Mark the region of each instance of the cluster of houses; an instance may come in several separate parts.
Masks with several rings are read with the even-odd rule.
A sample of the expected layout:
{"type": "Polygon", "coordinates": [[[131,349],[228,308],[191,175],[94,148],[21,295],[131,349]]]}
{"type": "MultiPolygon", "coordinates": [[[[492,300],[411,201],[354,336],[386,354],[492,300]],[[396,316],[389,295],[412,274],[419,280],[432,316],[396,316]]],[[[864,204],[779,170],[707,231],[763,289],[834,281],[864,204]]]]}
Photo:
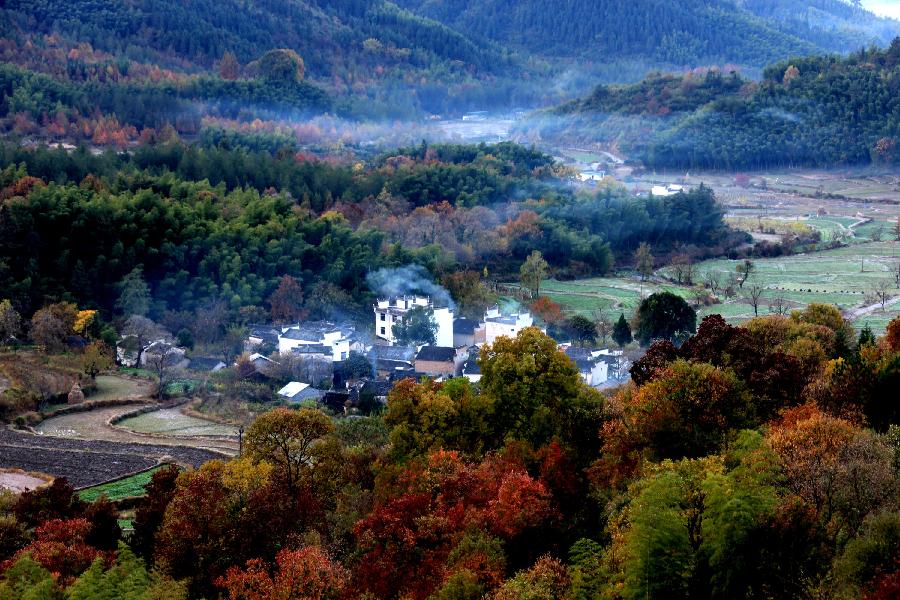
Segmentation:
{"type": "MultiPolygon", "coordinates": [[[[535,324],[531,314],[523,310],[504,311],[495,306],[487,310],[480,321],[455,316],[453,307],[436,305],[429,296],[399,296],[377,300],[374,306],[374,337],[359,331],[351,324],[326,321],[310,321],[292,324],[252,326],[244,343],[245,355],[239,366],[241,377],[267,381],[281,363],[291,361],[295,375],[299,364],[303,381],[291,381],[276,392],[289,403],[314,401],[342,412],[365,401],[384,402],[393,384],[402,379],[427,377],[438,381],[462,376],[477,383],[481,376],[477,360],[480,346],[493,344],[501,336],[516,337],[520,331],[535,324]],[[436,325],[435,344],[412,346],[398,345],[393,329],[409,312],[418,307],[430,309],[436,325]],[[372,370],[367,376],[353,376],[348,382],[343,375],[345,362],[355,354],[366,357],[372,370]]],[[[587,349],[561,343],[560,348],[575,362],[586,384],[599,387],[616,378],[624,369],[621,352],[604,349],[587,349]]],[[[149,343],[139,358],[141,366],[161,354],[171,367],[192,368],[213,372],[226,367],[224,362],[211,358],[188,358],[185,350],[161,340],[149,343]]],[[[127,358],[120,352],[120,361],[127,363],[127,358]]]]}

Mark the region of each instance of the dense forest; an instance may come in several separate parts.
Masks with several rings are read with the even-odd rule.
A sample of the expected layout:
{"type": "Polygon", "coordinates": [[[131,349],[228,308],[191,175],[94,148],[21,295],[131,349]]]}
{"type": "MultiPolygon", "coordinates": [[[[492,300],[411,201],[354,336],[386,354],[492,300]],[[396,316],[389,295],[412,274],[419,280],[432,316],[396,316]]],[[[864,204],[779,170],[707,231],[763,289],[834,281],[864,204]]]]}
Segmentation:
{"type": "Polygon", "coordinates": [[[651,242],[661,252],[677,244],[692,248],[697,256],[722,253],[743,239],[727,229],[711,191],[703,187],[669,201],[633,198],[620,187],[582,194],[562,185],[551,157],[511,143],[494,146],[417,146],[379,157],[364,169],[305,159],[293,154],[278,156],[243,149],[207,148],[173,142],[140,148],[132,153],[94,155],[86,150],[27,150],[10,145],[0,146],[0,284],[17,309],[28,315],[48,301],[67,300],[111,312],[121,280],[136,268],[142,270],[157,303],[154,315],[169,310],[194,310],[206,302],[223,300],[236,314],[242,307],[263,307],[284,274],[296,277],[311,302],[323,302],[316,294],[333,293],[333,303],[349,313],[364,305],[371,291],[365,288],[365,273],[383,267],[419,262],[438,278],[462,266],[509,276],[533,250],[541,250],[558,276],[600,274],[610,270],[617,252],[628,260],[640,241],[651,242]]]}
{"type": "Polygon", "coordinates": [[[532,0],[512,2],[506,0],[468,1],[401,0],[403,5],[468,33],[534,53],[579,57],[598,62],[634,57],[650,58],[658,63],[695,66],[712,62],[728,62],[760,66],[795,55],[826,51],[845,52],[875,43],[883,45],[900,33],[900,25],[887,19],[879,19],[859,8],[852,7],[838,0],[777,1],[683,0],[678,2],[639,0],[631,2],[578,0],[557,1],[549,12],[545,3],[532,0]]]}
{"type": "Polygon", "coordinates": [[[776,166],[819,166],[855,164],[893,164],[900,156],[895,148],[900,137],[900,37],[884,50],[862,50],[844,58],[836,56],[819,56],[782,61],[766,68],[759,83],[715,70],[698,74],[670,75],[655,74],[640,83],[627,86],[598,86],[589,97],[566,105],[546,117],[540,131],[544,137],[568,136],[607,141],[618,140],[652,167],[748,169],[776,166]]]}

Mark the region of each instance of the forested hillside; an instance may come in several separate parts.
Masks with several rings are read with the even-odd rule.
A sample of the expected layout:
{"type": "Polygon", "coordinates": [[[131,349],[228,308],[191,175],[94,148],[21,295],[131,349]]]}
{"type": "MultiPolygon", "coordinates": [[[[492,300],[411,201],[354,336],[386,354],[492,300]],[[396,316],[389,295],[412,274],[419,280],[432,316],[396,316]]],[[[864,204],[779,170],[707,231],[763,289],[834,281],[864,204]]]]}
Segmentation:
{"type": "Polygon", "coordinates": [[[567,105],[547,117],[539,131],[543,137],[561,137],[595,141],[619,141],[633,154],[654,167],[695,168],[758,168],[781,166],[856,164],[893,164],[900,156],[896,148],[900,135],[900,37],[886,51],[864,50],[846,57],[820,56],[779,62],[764,69],[764,79],[758,83],[716,71],[700,74],[654,75],[635,85],[614,87],[600,86],[587,98],[567,105]]]}
{"type": "Polygon", "coordinates": [[[523,96],[520,100],[530,102],[542,92],[520,77],[532,70],[527,63],[491,42],[477,42],[433,20],[422,18],[383,0],[345,0],[337,2],[275,0],[261,3],[200,1],[185,3],[172,0],[117,2],[43,0],[38,2],[6,2],[0,9],[0,56],[5,61],[61,79],[120,79],[128,74],[160,80],[213,72],[231,79],[252,78],[260,71],[259,58],[271,49],[288,48],[303,58],[306,78],[333,95],[354,99],[345,103],[345,112],[368,103],[376,103],[376,116],[447,111],[473,94],[479,104],[523,96]],[[492,86],[481,85],[490,79],[492,86]]]}
{"type": "Polygon", "coordinates": [[[240,310],[263,307],[285,273],[299,281],[310,312],[365,310],[371,294],[364,275],[381,267],[421,263],[436,279],[465,267],[507,277],[515,274],[529,253],[540,250],[558,276],[601,274],[610,270],[617,252],[628,258],[640,241],[650,241],[659,252],[677,245],[694,248],[696,255],[720,254],[742,239],[729,232],[711,192],[705,187],[672,200],[634,199],[621,188],[608,188],[595,194],[577,194],[559,184],[551,158],[516,145],[416,147],[384,156],[363,170],[303,159],[299,156],[192,146],[172,142],[144,147],[131,154],[92,155],[83,148],[72,153],[0,146],[0,285],[17,309],[28,314],[50,300],[70,300],[108,312],[112,311],[119,284],[135,268],[141,269],[152,291],[156,317],[168,310],[194,310],[208,302],[224,300],[236,319],[240,310]]]}
{"type": "Polygon", "coordinates": [[[233,53],[241,64],[249,63],[271,48],[291,48],[303,56],[311,76],[341,77],[359,67],[373,64],[374,55],[390,58],[409,67],[426,67],[457,61],[468,67],[490,71],[501,70],[509,64],[494,48],[476,44],[436,22],[414,16],[391,3],[380,0],[341,0],[335,3],[316,0],[276,0],[249,3],[236,0],[180,2],[175,0],[124,2],[40,0],[36,2],[15,0],[5,3],[3,17],[13,36],[26,34],[55,34],[70,42],[90,44],[93,48],[141,62],[157,63],[178,68],[213,68],[226,51],[233,53]],[[364,46],[366,39],[381,43],[380,49],[372,43],[364,46]]]}
{"type": "Polygon", "coordinates": [[[823,50],[844,52],[874,43],[885,44],[900,32],[900,23],[878,18],[861,9],[850,7],[836,0],[817,0],[798,2],[707,0],[684,0],[677,2],[658,0],[615,1],[565,0],[554,3],[551,11],[545,2],[496,0],[473,2],[466,0],[403,0],[404,5],[468,33],[532,52],[581,57],[593,61],[613,61],[629,57],[640,57],[661,63],[693,65],[719,61],[761,66],[772,61],[823,50]]]}

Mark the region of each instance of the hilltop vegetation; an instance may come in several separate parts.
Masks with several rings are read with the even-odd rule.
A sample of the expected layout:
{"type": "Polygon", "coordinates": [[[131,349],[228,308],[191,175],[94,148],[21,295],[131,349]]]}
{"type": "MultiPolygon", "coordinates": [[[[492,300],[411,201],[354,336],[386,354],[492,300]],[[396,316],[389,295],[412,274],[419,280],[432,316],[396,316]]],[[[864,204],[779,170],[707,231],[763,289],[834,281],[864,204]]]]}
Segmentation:
{"type": "Polygon", "coordinates": [[[779,62],[766,68],[759,84],[717,71],[679,76],[654,74],[638,84],[620,87],[598,86],[588,98],[561,107],[557,113],[563,120],[548,116],[543,134],[619,141],[653,167],[738,169],[786,166],[823,166],[843,164],[893,164],[900,156],[896,148],[900,135],[900,37],[887,50],[863,50],[847,57],[819,56],[779,62]]]}
{"type": "Polygon", "coordinates": [[[534,53],[561,56],[578,56],[597,62],[639,57],[651,62],[693,66],[714,62],[729,62],[759,66],[795,55],[826,51],[845,52],[875,43],[886,44],[900,32],[900,25],[836,0],[811,0],[796,2],[754,0],[739,3],[726,0],[693,0],[674,2],[639,0],[631,2],[576,0],[554,2],[552,11],[544,3],[533,0],[510,2],[506,0],[472,1],[403,0],[404,5],[467,33],[534,53]]]}

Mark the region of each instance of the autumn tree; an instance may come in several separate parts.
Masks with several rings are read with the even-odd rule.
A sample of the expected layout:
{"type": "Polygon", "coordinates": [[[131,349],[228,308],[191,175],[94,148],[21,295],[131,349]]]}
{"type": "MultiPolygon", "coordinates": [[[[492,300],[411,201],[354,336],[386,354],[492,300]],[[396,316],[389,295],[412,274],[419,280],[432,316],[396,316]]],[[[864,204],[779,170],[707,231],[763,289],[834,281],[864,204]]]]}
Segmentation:
{"type": "Polygon", "coordinates": [[[604,480],[619,481],[622,474],[628,474],[645,458],[656,459],[675,459],[700,457],[717,451],[728,437],[730,430],[753,426],[755,422],[750,396],[744,386],[730,370],[723,370],[704,363],[689,363],[683,360],[676,360],[653,379],[636,388],[627,388],[620,392],[615,401],[621,412],[620,418],[609,421],[603,426],[604,454],[598,464],[598,473],[604,473],[604,480]]]}
{"type": "Polygon", "coordinates": [[[323,549],[317,546],[308,546],[299,550],[283,549],[276,557],[277,567],[272,575],[261,560],[256,559],[249,561],[244,569],[232,566],[225,575],[217,580],[217,585],[225,590],[230,600],[289,600],[293,599],[312,600],[340,600],[349,582],[349,573],[340,563],[333,561],[323,549]]]}
{"type": "Polygon", "coordinates": [[[20,315],[13,307],[11,303],[7,298],[0,302],[0,344],[8,339],[19,335],[22,328],[22,320],[20,315]]]}
{"type": "Polygon", "coordinates": [[[156,396],[158,400],[162,400],[170,383],[175,379],[176,366],[175,361],[175,356],[171,349],[167,344],[163,343],[163,347],[155,352],[147,354],[143,364],[143,366],[155,376],[156,380],[156,396]]]}
{"type": "Polygon", "coordinates": [[[77,308],[69,303],[56,303],[43,308],[36,311],[31,320],[31,336],[35,343],[42,347],[47,352],[60,352],[65,348],[67,337],[73,333],[73,329],[77,315],[77,308]]]}
{"type": "Polygon", "coordinates": [[[278,287],[269,298],[270,309],[270,313],[273,319],[277,322],[295,322],[301,318],[304,314],[303,305],[303,295],[301,287],[298,281],[294,278],[288,275],[284,275],[281,279],[278,287]]]}
{"type": "Polygon", "coordinates": [[[249,560],[274,561],[279,550],[284,548],[303,531],[322,523],[324,515],[319,509],[318,497],[311,491],[299,493],[287,490],[275,476],[272,465],[243,458],[229,461],[209,461],[198,469],[181,474],[177,480],[175,492],[166,509],[162,524],[155,538],[155,561],[160,570],[176,579],[187,579],[192,597],[215,597],[217,592],[215,582],[234,566],[243,565],[249,560]]]}
{"type": "Polygon", "coordinates": [[[781,420],[772,426],[768,435],[768,442],[781,459],[787,487],[811,506],[833,539],[856,534],[866,517],[895,504],[898,491],[898,483],[893,471],[893,453],[882,440],[869,431],[862,430],[848,421],[828,415],[813,405],[804,405],[786,411],[781,420]]]}
{"type": "Polygon", "coordinates": [[[498,296],[484,283],[482,274],[473,270],[456,271],[442,277],[442,283],[457,303],[457,313],[462,316],[473,319],[479,319],[483,316],[486,309],[496,303],[498,296]]]}
{"type": "Polygon", "coordinates": [[[900,317],[896,317],[888,323],[886,330],[885,340],[889,348],[894,352],[900,352],[900,317]]]}
{"type": "Polygon", "coordinates": [[[167,506],[175,494],[177,478],[179,474],[178,467],[170,464],[155,471],[145,489],[146,494],[140,501],[135,511],[135,515],[132,524],[134,529],[131,540],[131,545],[137,554],[149,562],[153,558],[155,549],[155,537],[162,524],[167,506]]]}
{"type": "Polygon", "coordinates": [[[650,246],[645,242],[641,242],[635,253],[635,260],[637,269],[641,276],[641,280],[645,280],[653,274],[654,262],[650,246]]]}
{"type": "Polygon", "coordinates": [[[501,336],[493,345],[482,347],[479,363],[483,374],[480,382],[482,393],[492,402],[494,415],[492,421],[496,439],[525,439],[538,446],[557,436],[586,454],[596,445],[596,419],[602,406],[602,401],[595,391],[583,385],[578,370],[566,355],[558,350],[556,342],[536,328],[526,328],[513,339],[501,336]]]}
{"type": "Polygon", "coordinates": [[[547,276],[549,266],[539,251],[534,250],[528,257],[522,265],[520,269],[520,281],[523,287],[529,291],[532,298],[538,298],[540,287],[542,282],[547,276]]]}
{"type": "Polygon", "coordinates": [[[305,65],[303,59],[294,51],[290,49],[274,49],[265,53],[259,60],[259,69],[263,78],[270,83],[283,85],[288,84],[295,84],[303,80],[305,73],[305,65]]]}
{"type": "Polygon", "coordinates": [[[258,417],[245,432],[245,448],[246,456],[255,461],[264,461],[276,466],[279,474],[284,478],[288,488],[294,489],[299,485],[305,474],[316,467],[317,459],[317,444],[321,443],[323,438],[333,432],[334,426],[330,418],[319,410],[306,408],[295,410],[284,408],[277,408],[258,417]]]}
{"type": "Polygon", "coordinates": [[[53,519],[44,522],[35,529],[35,540],[19,552],[19,557],[28,554],[36,562],[51,572],[58,574],[58,581],[64,585],[68,585],[102,555],[101,551],[87,544],[85,539],[91,529],[91,525],[85,518],[64,519],[53,519]]]}
{"type": "Polygon", "coordinates": [[[84,350],[81,356],[82,371],[92,379],[95,379],[98,374],[111,368],[114,363],[111,350],[106,344],[100,341],[92,341],[84,350]]]}
{"type": "Polygon", "coordinates": [[[623,347],[632,342],[632,333],[629,325],[624,316],[624,313],[620,313],[620,316],[614,327],[612,336],[614,341],[621,347],[623,347]]]}
{"type": "Polygon", "coordinates": [[[529,306],[529,310],[536,316],[549,326],[556,326],[564,319],[561,306],[546,296],[535,299],[529,306]]]}
{"type": "Polygon", "coordinates": [[[238,78],[240,71],[240,65],[232,52],[226,51],[219,62],[218,67],[220,77],[223,79],[232,81],[238,78]]]}
{"type": "Polygon", "coordinates": [[[424,455],[438,449],[456,450],[470,454],[478,454],[491,444],[490,422],[491,406],[488,399],[477,394],[465,378],[457,378],[442,384],[426,381],[418,383],[408,378],[397,383],[389,394],[384,421],[390,428],[391,454],[398,459],[424,455]]]}
{"type": "Polygon", "coordinates": [[[554,598],[564,598],[569,588],[570,580],[566,567],[557,559],[547,556],[542,557],[529,569],[518,573],[513,577],[505,582],[492,596],[492,600],[540,600],[554,598]]]}
{"type": "Polygon", "coordinates": [[[678,284],[693,285],[694,265],[689,255],[685,254],[677,254],[671,259],[670,267],[674,274],[678,284]]]}
{"type": "Polygon", "coordinates": [[[658,292],[643,300],[640,305],[637,312],[637,324],[635,337],[645,346],[655,339],[663,339],[672,340],[685,334],[692,334],[696,328],[696,313],[687,303],[684,299],[670,292],[658,292]]]}

